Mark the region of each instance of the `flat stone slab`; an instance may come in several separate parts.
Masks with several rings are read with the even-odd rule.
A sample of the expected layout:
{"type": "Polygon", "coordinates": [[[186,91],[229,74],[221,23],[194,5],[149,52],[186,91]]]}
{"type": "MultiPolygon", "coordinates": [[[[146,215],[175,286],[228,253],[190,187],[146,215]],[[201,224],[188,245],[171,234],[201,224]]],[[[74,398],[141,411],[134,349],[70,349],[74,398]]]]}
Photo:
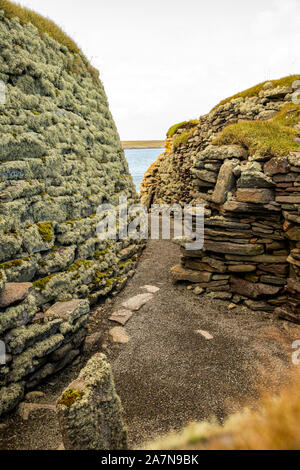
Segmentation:
{"type": "Polygon", "coordinates": [[[33,287],[32,283],[7,283],[4,289],[0,295],[0,308],[4,308],[15,303],[23,300],[28,296],[29,292],[29,290],[33,287]]]}
{"type": "Polygon", "coordinates": [[[136,296],[131,298],[123,303],[122,306],[126,309],[133,311],[137,311],[144,305],[153,298],[153,294],[148,293],[146,294],[140,294],[136,296]]]}
{"type": "Polygon", "coordinates": [[[45,395],[43,392],[37,391],[33,391],[35,392],[30,392],[26,394],[25,399],[28,402],[34,402],[34,400],[37,400],[46,396],[45,395]]]}
{"type": "Polygon", "coordinates": [[[98,347],[101,347],[103,338],[103,336],[102,332],[97,332],[93,334],[86,337],[84,344],[84,352],[89,353],[90,353],[95,349],[98,347]]]}
{"type": "Polygon", "coordinates": [[[180,265],[175,265],[171,270],[171,274],[174,281],[187,281],[195,283],[199,283],[203,282],[207,283],[211,281],[212,273],[210,272],[204,272],[188,269],[180,265]]]}
{"type": "Polygon", "coordinates": [[[61,319],[72,322],[81,316],[85,314],[89,313],[89,304],[87,300],[79,299],[69,301],[65,302],[57,302],[49,309],[45,313],[46,317],[53,319],[61,319]]]}
{"type": "Polygon", "coordinates": [[[25,403],[21,403],[18,409],[18,413],[23,420],[26,421],[29,419],[31,412],[39,410],[45,410],[56,411],[56,407],[55,405],[43,404],[25,403]]]}
{"type": "Polygon", "coordinates": [[[212,340],[213,338],[213,336],[208,332],[204,330],[196,330],[196,333],[203,336],[206,340],[212,340]]]}
{"type": "Polygon", "coordinates": [[[130,339],[126,332],[126,330],[122,327],[115,327],[109,331],[110,335],[112,336],[113,340],[115,343],[126,344],[128,343],[130,339]]]}
{"type": "Polygon", "coordinates": [[[161,289],[155,286],[150,285],[146,285],[140,288],[143,289],[147,290],[147,292],[153,294],[157,293],[157,292],[161,289]]]}
{"type": "Polygon", "coordinates": [[[121,309],[119,310],[114,312],[109,319],[109,320],[120,324],[124,326],[129,320],[132,316],[133,315],[132,311],[125,309],[121,309]]]}

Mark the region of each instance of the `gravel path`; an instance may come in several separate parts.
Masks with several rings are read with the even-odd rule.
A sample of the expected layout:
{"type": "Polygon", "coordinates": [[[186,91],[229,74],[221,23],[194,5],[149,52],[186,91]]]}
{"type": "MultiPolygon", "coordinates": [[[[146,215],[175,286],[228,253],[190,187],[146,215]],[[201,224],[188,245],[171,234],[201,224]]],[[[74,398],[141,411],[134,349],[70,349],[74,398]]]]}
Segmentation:
{"type": "Polygon", "coordinates": [[[168,241],[149,241],[136,274],[114,304],[114,309],[120,308],[123,302],[144,291],[140,288],[146,284],[159,287],[160,291],[134,315],[125,327],[130,339],[129,343],[121,347],[119,353],[112,362],[116,386],[122,401],[129,430],[130,443],[134,446],[155,436],[181,427],[191,421],[200,420],[216,416],[221,420],[230,412],[240,408],[243,404],[257,398],[263,386],[275,386],[281,383],[286,365],[290,365],[291,335],[295,334],[298,328],[288,327],[288,333],[281,322],[272,322],[268,316],[239,307],[230,311],[226,302],[211,299],[207,296],[198,297],[187,290],[187,285],[173,285],[170,275],[170,268],[179,261],[180,249],[168,241]],[[209,333],[214,339],[208,340],[196,331],[201,330],[209,333]]]}
{"type": "MultiPolygon", "coordinates": [[[[174,429],[179,429],[190,421],[206,419],[214,415],[221,420],[229,413],[256,399],[262,387],[274,388],[283,381],[287,367],[291,365],[291,341],[298,336],[299,327],[281,322],[274,321],[266,315],[253,312],[244,307],[228,308],[228,302],[213,300],[207,296],[199,297],[187,291],[186,285],[174,285],[169,274],[171,266],[178,263],[180,254],[177,246],[168,241],[149,241],[142,256],[135,275],[129,282],[123,292],[112,301],[98,308],[91,319],[90,332],[104,331],[99,351],[102,343],[113,368],[117,390],[121,398],[128,428],[130,446],[134,447],[151,438],[174,429]],[[110,315],[121,307],[123,302],[139,294],[146,293],[145,285],[156,286],[160,289],[139,311],[135,312],[124,328],[130,340],[127,344],[113,343],[109,330],[118,325],[108,320],[110,315]]],[[[28,421],[24,421],[15,413],[6,418],[0,425],[0,449],[56,449],[62,443],[54,411],[40,410],[32,413],[28,421]]],[[[80,362],[52,378],[38,389],[46,393],[39,403],[54,404],[61,391],[75,378],[88,357],[83,357],[80,362]]]]}

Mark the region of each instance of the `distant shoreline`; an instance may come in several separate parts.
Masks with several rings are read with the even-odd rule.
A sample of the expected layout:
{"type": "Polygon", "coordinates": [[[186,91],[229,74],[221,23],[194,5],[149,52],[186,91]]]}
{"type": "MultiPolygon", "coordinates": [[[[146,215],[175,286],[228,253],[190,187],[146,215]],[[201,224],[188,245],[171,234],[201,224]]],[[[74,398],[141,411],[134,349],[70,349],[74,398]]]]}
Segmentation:
{"type": "Polygon", "coordinates": [[[165,141],[163,140],[151,140],[147,141],[123,141],[122,144],[123,149],[134,149],[153,148],[164,148],[165,146],[165,141]]]}

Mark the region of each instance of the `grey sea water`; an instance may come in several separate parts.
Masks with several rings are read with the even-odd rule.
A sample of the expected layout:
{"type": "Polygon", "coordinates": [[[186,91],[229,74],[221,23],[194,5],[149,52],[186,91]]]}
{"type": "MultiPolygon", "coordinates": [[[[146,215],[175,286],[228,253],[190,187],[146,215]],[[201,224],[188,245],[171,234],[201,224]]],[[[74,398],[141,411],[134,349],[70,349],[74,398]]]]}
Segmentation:
{"type": "Polygon", "coordinates": [[[129,165],[129,169],[132,176],[138,192],[140,192],[139,187],[140,184],[143,179],[145,173],[151,165],[164,150],[163,148],[147,148],[145,149],[125,149],[125,155],[129,165]]]}

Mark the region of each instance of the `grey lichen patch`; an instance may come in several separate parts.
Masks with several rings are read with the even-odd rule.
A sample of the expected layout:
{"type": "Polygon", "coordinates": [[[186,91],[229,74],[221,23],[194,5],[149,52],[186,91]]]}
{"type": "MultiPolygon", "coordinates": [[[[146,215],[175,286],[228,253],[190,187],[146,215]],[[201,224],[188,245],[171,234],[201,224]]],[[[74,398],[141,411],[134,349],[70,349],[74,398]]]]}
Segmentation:
{"type": "Polygon", "coordinates": [[[64,336],[68,336],[73,335],[86,325],[89,319],[89,315],[87,313],[86,315],[82,315],[79,319],[62,323],[60,327],[60,331],[64,336]]]}
{"type": "Polygon", "coordinates": [[[64,340],[64,336],[60,334],[56,334],[47,339],[37,343],[33,346],[29,348],[15,359],[13,362],[11,371],[10,376],[10,380],[16,382],[20,380],[30,373],[34,372],[40,365],[43,358],[52,352],[59,347],[60,347],[64,340]]]}
{"type": "Polygon", "coordinates": [[[70,314],[68,318],[60,317],[52,319],[39,310],[44,305],[50,306],[60,301],[65,304],[76,299],[99,299],[120,283],[119,252],[126,247],[127,240],[107,242],[97,237],[97,225],[101,218],[97,213],[98,206],[103,203],[118,205],[119,196],[126,196],[129,205],[137,203],[137,196],[103,86],[80,51],[73,53],[57,39],[56,33],[51,37],[30,24],[0,13],[0,78],[6,85],[6,106],[0,106],[0,196],[0,293],[8,282],[33,282],[34,288],[31,295],[19,305],[4,309],[0,315],[0,335],[7,338],[7,344],[11,352],[11,363],[1,369],[0,386],[24,377],[28,386],[33,386],[75,357],[86,333],[86,324],[89,318],[89,301],[80,309],[70,314]],[[57,349],[63,341],[74,345],[74,350],[56,366],[52,364],[49,351],[57,349]],[[104,278],[98,279],[95,273],[105,273],[104,278]]]}
{"type": "Polygon", "coordinates": [[[23,352],[27,348],[31,346],[35,343],[48,337],[56,333],[59,329],[61,322],[62,321],[56,320],[55,321],[48,323],[44,325],[34,324],[13,329],[6,335],[5,339],[9,352],[15,354],[19,354],[23,352]]]}
{"type": "Polygon", "coordinates": [[[0,416],[13,410],[21,400],[24,395],[24,383],[20,382],[21,383],[12,384],[7,387],[0,389],[0,416]]]}
{"type": "Polygon", "coordinates": [[[7,280],[5,272],[4,272],[2,268],[1,270],[1,265],[0,268],[0,293],[4,290],[6,282],[6,280],[7,280]]]}
{"type": "Polygon", "coordinates": [[[6,234],[1,234],[0,237],[0,263],[2,260],[2,262],[8,259],[13,259],[20,249],[22,244],[22,240],[19,234],[17,233],[8,233],[6,234]]]}
{"type": "Polygon", "coordinates": [[[34,317],[38,310],[35,299],[34,295],[29,295],[21,304],[15,307],[11,307],[6,309],[4,313],[3,311],[0,316],[0,334],[1,334],[9,329],[28,324],[34,317]]]}

